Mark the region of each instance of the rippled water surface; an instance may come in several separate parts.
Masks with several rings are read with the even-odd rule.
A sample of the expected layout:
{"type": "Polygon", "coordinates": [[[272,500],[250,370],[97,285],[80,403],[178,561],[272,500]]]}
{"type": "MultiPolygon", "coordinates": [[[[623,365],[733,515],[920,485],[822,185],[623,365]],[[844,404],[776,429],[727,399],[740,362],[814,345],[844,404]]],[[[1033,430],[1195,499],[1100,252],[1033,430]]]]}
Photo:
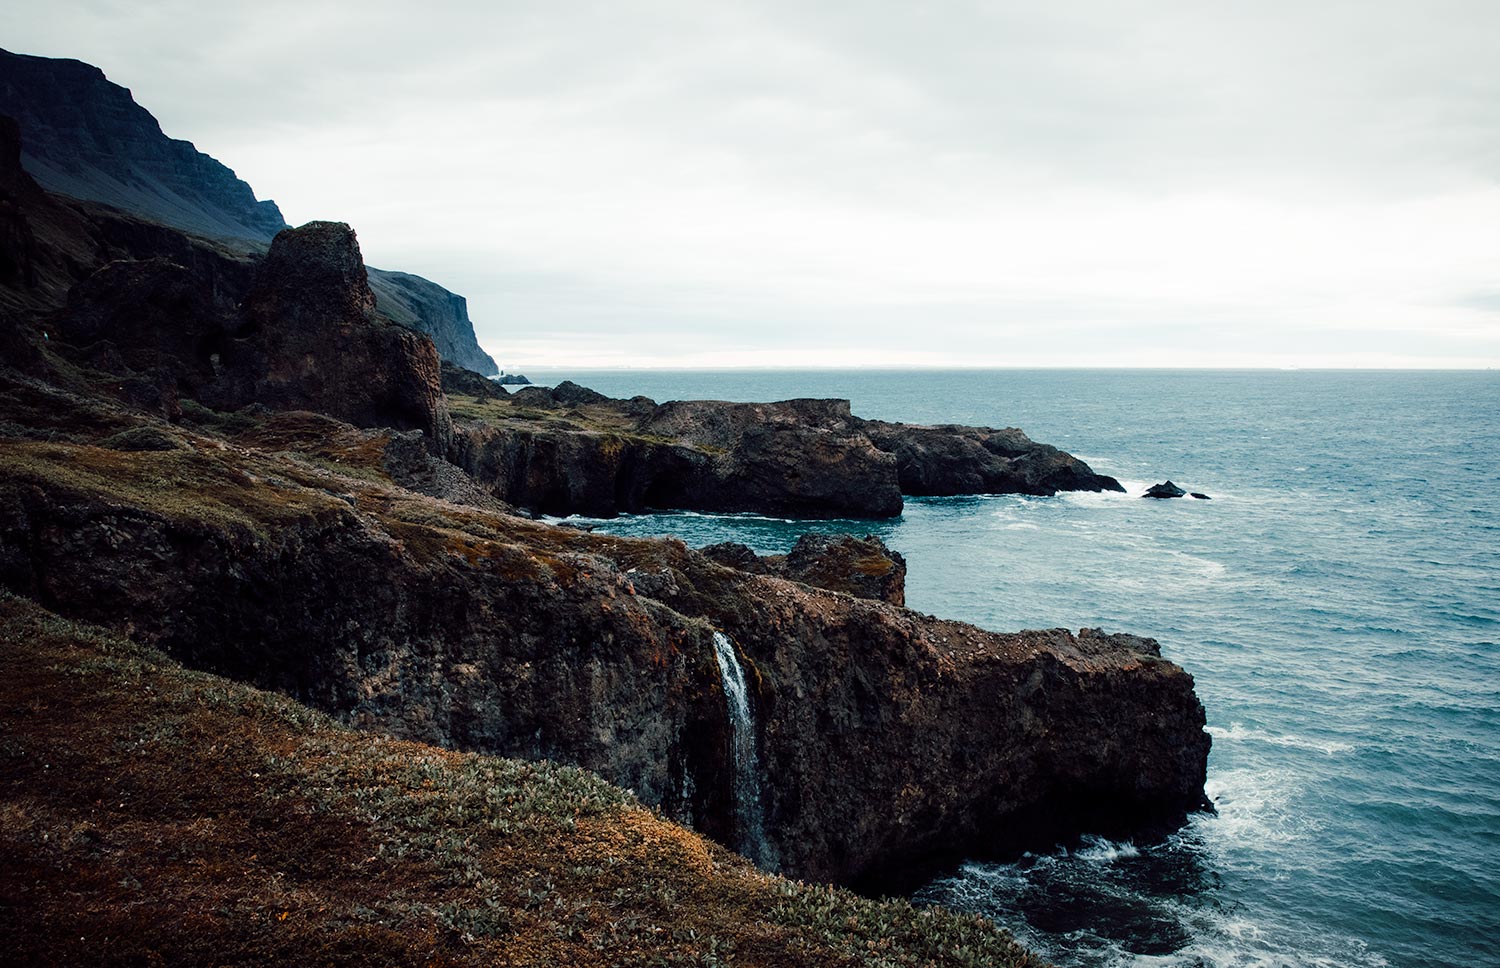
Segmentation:
{"type": "Polygon", "coordinates": [[[1018,426],[1124,481],[1134,494],[916,499],[897,520],[797,523],[751,516],[645,515],[606,522],[603,529],[626,534],[674,533],[695,546],[732,538],[767,552],[785,552],[804,529],[877,533],[909,559],[908,602],[914,608],[996,629],[1099,626],[1150,635],[1195,677],[1214,739],[1207,790],[1218,807],[1163,843],[1132,845],[1089,839],[1011,863],[971,863],[923,889],[921,899],[992,915],[1064,966],[1500,965],[1500,402],[1500,375],[1493,373],[975,371],[867,372],[557,373],[614,396],[762,400],[806,396],[849,397],[859,415],[896,420],[1018,426]],[[1133,495],[1167,477],[1213,500],[1148,501],[1133,495]]]}

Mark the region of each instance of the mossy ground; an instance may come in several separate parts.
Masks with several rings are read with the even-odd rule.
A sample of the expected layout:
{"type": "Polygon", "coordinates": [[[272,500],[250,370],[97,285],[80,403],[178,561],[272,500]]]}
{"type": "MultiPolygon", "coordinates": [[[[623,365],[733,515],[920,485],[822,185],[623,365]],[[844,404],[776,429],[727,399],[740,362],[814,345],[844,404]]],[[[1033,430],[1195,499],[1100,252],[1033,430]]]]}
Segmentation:
{"type": "Polygon", "coordinates": [[[614,439],[622,445],[626,443],[684,447],[718,454],[721,449],[707,448],[663,435],[642,433],[637,428],[639,419],[614,404],[589,404],[554,410],[541,409],[521,403],[507,397],[482,399],[472,396],[449,393],[447,397],[451,414],[458,420],[483,421],[493,426],[522,431],[559,431],[594,434],[614,439]]]}
{"type": "Polygon", "coordinates": [[[285,698],[197,672],[111,633],[59,619],[29,601],[0,594],[0,646],[8,671],[0,682],[0,935],[9,963],[88,965],[470,965],[1041,965],[983,919],[795,883],[761,873],[736,856],[643,808],[626,793],[581,770],[459,753],[357,733],[285,698]]]}

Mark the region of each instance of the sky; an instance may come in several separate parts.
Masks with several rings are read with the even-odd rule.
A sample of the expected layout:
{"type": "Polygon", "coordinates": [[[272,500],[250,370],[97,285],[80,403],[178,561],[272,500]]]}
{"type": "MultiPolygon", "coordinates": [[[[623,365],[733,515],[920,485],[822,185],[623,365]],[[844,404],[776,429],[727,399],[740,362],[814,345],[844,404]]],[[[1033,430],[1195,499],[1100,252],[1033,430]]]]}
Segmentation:
{"type": "Polygon", "coordinates": [[[242,2],[53,1],[9,4],[0,16],[0,46],[17,52],[78,58],[99,66],[178,136],[226,163],[296,224],[325,217],[354,225],[369,264],[420,273],[466,296],[480,341],[507,371],[529,367],[958,366],[1495,367],[1500,361],[1500,4],[1491,0],[1264,0],[1239,4],[1213,0],[664,2],[242,2]]]}

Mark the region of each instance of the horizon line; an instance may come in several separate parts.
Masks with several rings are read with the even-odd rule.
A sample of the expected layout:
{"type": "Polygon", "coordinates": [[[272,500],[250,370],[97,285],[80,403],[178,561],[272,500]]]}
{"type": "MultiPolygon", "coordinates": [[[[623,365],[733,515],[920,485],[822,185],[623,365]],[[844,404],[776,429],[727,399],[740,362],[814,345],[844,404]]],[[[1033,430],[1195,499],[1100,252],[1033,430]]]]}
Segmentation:
{"type": "Polygon", "coordinates": [[[595,364],[573,365],[547,363],[529,364],[500,369],[500,375],[525,375],[518,372],[527,368],[539,372],[572,370],[581,371],[780,372],[794,371],[807,372],[857,371],[930,372],[1031,371],[1044,370],[1069,371],[1123,371],[1146,372],[1181,371],[1208,372],[1330,372],[1415,373],[1421,372],[1476,373],[1496,372],[1500,365],[1465,367],[1437,366],[1252,366],[1152,365],[993,364],[964,365],[898,364],[809,365],[805,364],[770,365],[760,364],[731,365],[647,364],[595,364]]]}

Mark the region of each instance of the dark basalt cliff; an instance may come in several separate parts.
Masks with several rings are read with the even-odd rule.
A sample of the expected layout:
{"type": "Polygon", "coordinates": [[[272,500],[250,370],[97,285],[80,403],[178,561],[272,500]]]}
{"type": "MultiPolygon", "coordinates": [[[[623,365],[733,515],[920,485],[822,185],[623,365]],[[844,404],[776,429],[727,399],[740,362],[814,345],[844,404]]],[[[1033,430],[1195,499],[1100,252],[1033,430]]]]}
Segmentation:
{"type": "Polygon", "coordinates": [[[217,238],[268,240],[286,224],[272,201],[257,201],[250,186],[236,177],[233,171],[185,141],[166,138],[154,116],[134,102],[128,89],[108,81],[101,69],[78,61],[30,56],[0,51],[0,113],[16,118],[23,132],[25,168],[46,188],[72,197],[102,202],[194,233],[217,238]]]}
{"type": "MultiPolygon", "coordinates": [[[[625,540],[560,528],[508,514],[498,498],[559,493],[558,503],[647,501],[702,485],[706,503],[753,500],[797,510],[899,501],[900,455],[881,449],[843,401],[692,405],[610,400],[573,384],[452,399],[466,419],[449,442],[442,368],[427,337],[379,319],[352,231],[336,222],[283,231],[259,260],[142,221],[45,195],[20,171],[0,170],[0,265],[12,266],[0,298],[0,585],[63,615],[102,623],[203,667],[283,690],[358,724],[448,746],[583,765],[764,863],[806,878],[876,884],[964,854],[1012,849],[1086,829],[1121,834],[1172,824],[1202,805],[1208,738],[1190,677],[1144,639],[1060,631],[998,634],[917,614],[896,605],[723,565],[670,540],[625,540]]],[[[897,562],[884,548],[810,546],[782,574],[892,600],[897,584],[839,583],[897,562]]]]}
{"type": "MultiPolygon", "coordinates": [[[[209,239],[231,240],[237,251],[258,253],[286,224],[274,201],[257,201],[251,187],[220,162],[196,149],[190,142],[167,138],[154,116],[134,101],[128,89],[108,81],[100,69],[78,61],[21,55],[0,50],[0,114],[16,118],[21,128],[26,169],[45,189],[78,199],[93,201],[209,239]]],[[[499,372],[494,360],[478,346],[465,299],[424,278],[406,273],[371,269],[370,281],[379,314],[429,335],[443,358],[488,376],[499,372]]]]}
{"type": "Polygon", "coordinates": [[[316,222],[279,233],[259,267],[243,308],[240,324],[225,343],[219,379],[204,397],[231,410],[254,402],[281,410],[315,410],[361,425],[424,430],[436,453],[448,448],[452,431],[441,383],[440,360],[429,338],[379,318],[354,232],[344,223],[316,222]]]}
{"type": "MultiPolygon", "coordinates": [[[[1053,631],[1002,635],[821,589],[720,566],[674,542],[615,539],[452,505],[250,446],[251,436],[218,443],[202,434],[166,431],[169,443],[138,451],[132,435],[6,444],[0,455],[0,583],[62,614],[124,629],[197,665],[281,689],[354,722],[446,746],[573,763],[589,768],[764,863],[801,877],[846,882],[879,880],[955,857],[1033,844],[1080,829],[1122,833],[1175,822],[1200,805],[1208,739],[1190,677],[1141,639],[1053,631]],[[747,802],[736,783],[733,738],[714,647],[715,630],[727,636],[750,684],[758,787],[747,802]]],[[[61,410],[81,404],[23,383],[6,390],[61,410]]],[[[324,459],[358,467],[359,446],[324,459]]]]}
{"type": "Polygon", "coordinates": [[[1030,441],[1022,431],[950,426],[930,427],[863,420],[851,414],[849,401],[804,399],[762,404],[680,400],[659,405],[644,397],[616,401],[568,382],[552,389],[531,386],[501,399],[466,394],[457,379],[449,379],[457,423],[452,459],[503,500],[540,513],[606,516],[661,507],[724,512],[749,511],[795,517],[885,518],[901,513],[903,494],[1016,493],[1047,495],[1063,490],[1121,490],[1119,483],[1056,448],[1030,441]]]}
{"type": "Polygon", "coordinates": [[[478,345],[468,311],[466,299],[422,277],[407,273],[372,268],[368,270],[370,286],[375,295],[377,312],[395,322],[426,333],[432,340],[442,359],[485,376],[497,375],[499,371],[494,359],[478,345]]]}

